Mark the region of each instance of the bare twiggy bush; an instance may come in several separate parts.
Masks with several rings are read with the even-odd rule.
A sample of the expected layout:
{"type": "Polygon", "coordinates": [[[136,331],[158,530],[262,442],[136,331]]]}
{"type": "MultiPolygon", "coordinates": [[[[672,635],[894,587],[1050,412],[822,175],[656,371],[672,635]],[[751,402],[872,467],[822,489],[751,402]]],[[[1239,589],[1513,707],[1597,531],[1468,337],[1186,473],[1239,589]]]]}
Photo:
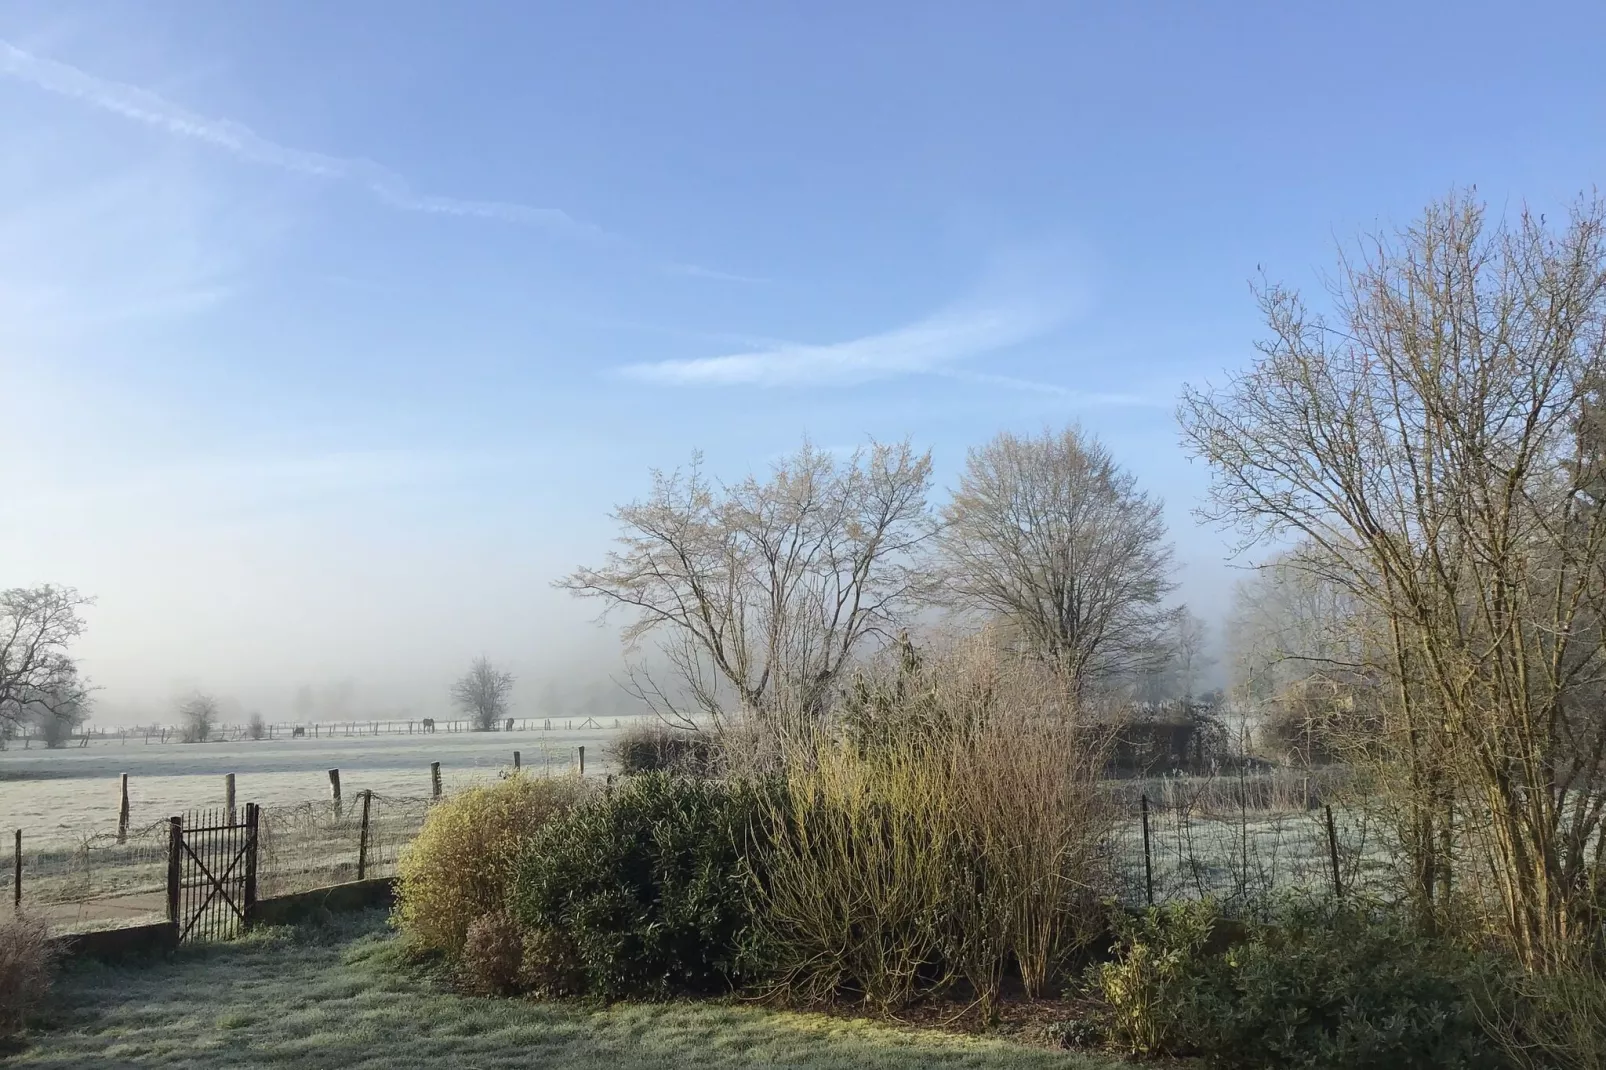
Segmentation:
{"type": "Polygon", "coordinates": [[[1606,976],[1586,970],[1566,970],[1550,976],[1529,976],[1512,980],[1508,987],[1496,987],[1484,994],[1479,1010],[1486,1032],[1495,1039],[1511,1065],[1526,1070],[1606,1070],[1606,976]]]}
{"type": "Polygon", "coordinates": [[[1094,785],[1103,757],[1102,741],[1078,723],[1067,683],[1039,662],[1004,661],[988,643],[972,643],[922,665],[908,658],[858,689],[877,709],[854,733],[817,744],[809,761],[790,764],[769,821],[774,829],[761,913],[775,929],[781,992],[810,1003],[853,992],[881,1012],[903,1005],[921,988],[961,978],[970,984],[985,1017],[993,1014],[1007,971],[1017,968],[1028,992],[1040,993],[1064,953],[1086,938],[1097,916],[1099,843],[1109,828],[1110,812],[1094,785]]]}
{"type": "Polygon", "coordinates": [[[514,919],[504,911],[494,911],[475,919],[468,927],[458,965],[458,980],[464,989],[474,994],[489,996],[503,996],[513,994],[519,988],[524,957],[524,943],[520,927],[514,919]]]}
{"type": "Polygon", "coordinates": [[[713,773],[719,763],[719,741],[712,736],[661,723],[634,724],[619,734],[610,745],[615,769],[623,775],[662,771],[682,775],[704,776],[713,773]]]}
{"type": "Polygon", "coordinates": [[[22,1029],[30,1013],[40,1005],[48,994],[54,965],[54,953],[47,927],[43,920],[26,915],[18,914],[0,920],[0,1037],[8,1037],[22,1029]]]}
{"type": "Polygon", "coordinates": [[[208,741],[220,720],[220,708],[216,699],[206,693],[194,692],[182,701],[178,710],[182,728],[184,742],[201,743],[208,741]]]}
{"type": "Polygon", "coordinates": [[[1376,756],[1397,772],[1400,841],[1413,863],[1409,892],[1428,922],[1448,896],[1481,890],[1490,923],[1533,970],[1564,969],[1590,940],[1591,873],[1600,865],[1606,794],[1606,645],[1606,440],[1600,416],[1606,369],[1606,205],[1584,199],[1560,228],[1525,212],[1515,224],[1489,225],[1479,204],[1453,196],[1434,206],[1410,229],[1369,243],[1359,260],[1346,260],[1334,287],[1335,321],[1311,312],[1296,294],[1275,286],[1260,295],[1271,333],[1254,365],[1218,389],[1187,390],[1180,409],[1185,439],[1212,465],[1215,486],[1209,516],[1240,526],[1249,537],[1299,535],[1309,548],[1300,564],[1344,588],[1378,615],[1389,695],[1371,742],[1376,756]]]}
{"type": "Polygon", "coordinates": [[[466,673],[454,683],[451,692],[453,704],[467,717],[475,731],[493,731],[507,716],[514,678],[511,673],[498,669],[484,656],[475,659],[466,673]]]}

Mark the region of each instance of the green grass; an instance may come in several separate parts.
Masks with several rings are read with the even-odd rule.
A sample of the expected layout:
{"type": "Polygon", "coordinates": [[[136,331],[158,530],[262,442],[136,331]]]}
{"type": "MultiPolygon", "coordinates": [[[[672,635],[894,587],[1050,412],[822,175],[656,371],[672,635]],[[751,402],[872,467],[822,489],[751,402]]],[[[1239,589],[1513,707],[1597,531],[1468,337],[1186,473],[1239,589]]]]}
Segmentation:
{"type": "Polygon", "coordinates": [[[116,968],[91,965],[74,967],[59,982],[52,1013],[13,1064],[30,1067],[285,1067],[299,1070],[448,1067],[458,1070],[529,1067],[557,1070],[626,1070],[679,1066],[709,1069],[787,1066],[798,1070],[956,1068],[1106,1070],[1115,1063],[984,1039],[898,1029],[860,1021],[715,1003],[598,1006],[468,998],[454,994],[426,972],[408,965],[380,916],[367,914],[327,929],[263,930],[235,943],[188,950],[170,960],[116,968]]]}

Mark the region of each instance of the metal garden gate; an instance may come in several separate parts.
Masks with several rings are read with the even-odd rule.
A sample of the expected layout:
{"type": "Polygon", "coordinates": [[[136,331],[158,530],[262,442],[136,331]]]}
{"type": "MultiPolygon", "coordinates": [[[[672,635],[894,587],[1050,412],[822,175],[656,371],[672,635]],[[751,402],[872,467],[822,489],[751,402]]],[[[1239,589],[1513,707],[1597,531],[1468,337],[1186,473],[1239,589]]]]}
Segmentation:
{"type": "Polygon", "coordinates": [[[229,939],[239,934],[247,923],[250,909],[257,899],[257,862],[260,808],[252,802],[240,810],[201,811],[170,818],[169,865],[167,879],[167,911],[169,920],[178,927],[180,942],[229,939]]]}

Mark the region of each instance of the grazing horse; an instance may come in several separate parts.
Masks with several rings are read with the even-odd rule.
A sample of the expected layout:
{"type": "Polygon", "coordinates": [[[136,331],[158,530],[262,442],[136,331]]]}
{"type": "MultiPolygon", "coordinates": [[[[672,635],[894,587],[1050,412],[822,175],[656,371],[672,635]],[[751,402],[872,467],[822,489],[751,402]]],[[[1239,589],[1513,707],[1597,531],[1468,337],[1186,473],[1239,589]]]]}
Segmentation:
{"type": "Polygon", "coordinates": [[[421,722],[422,730],[426,732],[434,733],[435,729],[435,722],[433,718],[423,718],[421,722]]]}
{"type": "Polygon", "coordinates": [[[295,726],[292,730],[292,738],[305,737],[306,733],[306,730],[304,726],[295,726]]]}

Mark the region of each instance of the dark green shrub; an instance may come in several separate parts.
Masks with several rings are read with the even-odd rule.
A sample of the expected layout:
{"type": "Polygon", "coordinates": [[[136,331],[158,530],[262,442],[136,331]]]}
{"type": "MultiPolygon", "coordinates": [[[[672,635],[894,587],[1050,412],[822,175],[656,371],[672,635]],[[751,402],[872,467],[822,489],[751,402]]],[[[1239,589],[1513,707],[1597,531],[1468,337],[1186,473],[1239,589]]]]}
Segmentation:
{"type": "Polygon", "coordinates": [[[1050,1022],[1044,1028],[1044,1037],[1052,1047],[1072,1049],[1097,1047],[1107,1040],[1108,1023],[1104,1018],[1096,1016],[1079,1016],[1050,1022]]]}
{"type": "Polygon", "coordinates": [[[588,801],[542,831],[525,854],[516,884],[515,911],[524,929],[562,938],[563,950],[578,962],[588,992],[606,998],[720,992],[754,979],[754,956],[750,902],[756,797],[751,787],[649,774],[630,780],[614,793],[588,801]]]}
{"type": "Polygon", "coordinates": [[[1446,938],[1424,935],[1405,917],[1390,911],[1370,911],[1327,903],[1288,904],[1269,922],[1251,925],[1246,941],[1208,960],[1189,988],[1183,1018],[1186,1043],[1211,1065],[1225,1067],[1393,1068],[1431,1070],[1504,1066],[1481,1026],[1475,1002],[1487,965],[1446,938]]]}
{"type": "Polygon", "coordinates": [[[1510,1065],[1484,1027],[1479,1012],[1479,995],[1505,982],[1498,967],[1445,937],[1426,936],[1401,914],[1329,903],[1291,902],[1245,929],[1240,940],[1222,948],[1222,928],[1211,904],[1174,906],[1135,916],[1116,914],[1113,960],[1090,969],[1091,986],[1109,1005],[1106,1025],[1109,1044],[1133,1054],[1200,1055],[1209,1067],[1329,1070],[1476,1070],[1510,1065]]]}
{"type": "Polygon", "coordinates": [[[519,974],[519,984],[522,989],[536,996],[557,997],[582,995],[586,989],[586,980],[582,964],[576,950],[566,934],[552,929],[529,929],[522,932],[522,958],[519,974]]]}

